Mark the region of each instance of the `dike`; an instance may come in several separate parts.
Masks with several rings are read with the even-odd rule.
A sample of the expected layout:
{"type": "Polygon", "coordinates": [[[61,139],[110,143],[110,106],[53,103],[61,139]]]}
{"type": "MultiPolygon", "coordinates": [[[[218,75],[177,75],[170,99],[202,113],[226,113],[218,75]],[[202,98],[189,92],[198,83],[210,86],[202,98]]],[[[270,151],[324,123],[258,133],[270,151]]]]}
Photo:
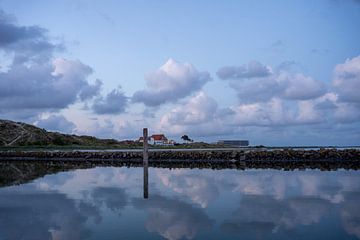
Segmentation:
{"type": "MultiPolygon", "coordinates": [[[[183,151],[174,149],[170,151],[149,151],[149,167],[155,167],[178,168],[211,168],[215,169],[234,168],[238,169],[255,168],[268,168],[288,170],[299,169],[308,169],[335,170],[340,168],[357,170],[360,169],[360,150],[352,149],[339,150],[335,149],[303,150],[293,150],[289,149],[279,150],[249,150],[245,151],[241,150],[205,150],[183,151]]],[[[78,151],[2,151],[0,154],[0,162],[12,162],[16,161],[23,162],[49,163],[59,165],[75,165],[79,167],[84,166],[119,166],[138,167],[142,166],[142,151],[108,151],[104,152],[98,151],[94,152],[78,151]]]]}

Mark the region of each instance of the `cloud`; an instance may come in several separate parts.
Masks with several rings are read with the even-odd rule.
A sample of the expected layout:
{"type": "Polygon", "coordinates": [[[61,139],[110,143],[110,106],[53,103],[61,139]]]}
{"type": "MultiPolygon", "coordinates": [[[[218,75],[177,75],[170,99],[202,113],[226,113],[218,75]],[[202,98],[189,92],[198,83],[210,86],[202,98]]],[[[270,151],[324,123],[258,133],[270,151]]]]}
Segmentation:
{"type": "Polygon", "coordinates": [[[149,214],[145,223],[146,229],[150,232],[155,232],[167,239],[173,240],[180,239],[193,239],[199,231],[213,226],[213,222],[201,208],[196,208],[189,204],[173,198],[169,198],[157,195],[155,195],[145,201],[142,199],[133,199],[133,204],[135,208],[146,210],[149,214]]]}
{"type": "Polygon", "coordinates": [[[100,97],[95,99],[91,109],[98,114],[117,114],[122,113],[124,112],[128,102],[128,98],[125,95],[121,90],[120,87],[119,89],[115,89],[113,90],[104,97],[100,97]]]}
{"type": "Polygon", "coordinates": [[[280,83],[284,82],[285,88],[283,94],[282,92],[284,98],[292,99],[297,100],[302,100],[313,99],[321,96],[326,93],[326,89],[325,84],[319,81],[315,80],[308,76],[306,76],[300,73],[294,74],[290,74],[285,72],[281,72],[277,77],[277,79],[280,83]]]}
{"type": "Polygon", "coordinates": [[[333,85],[338,96],[340,101],[352,103],[360,103],[360,95],[358,90],[360,89],[360,55],[351,59],[346,59],[345,63],[339,64],[335,67],[334,74],[333,85]]]}
{"type": "Polygon", "coordinates": [[[249,103],[263,101],[267,101],[274,97],[292,100],[305,100],[317,98],[326,93],[326,85],[319,81],[313,79],[300,73],[293,73],[289,70],[286,70],[283,66],[276,71],[273,71],[271,67],[265,66],[258,62],[250,62],[247,66],[245,65],[238,67],[225,67],[220,69],[217,74],[221,79],[229,81],[229,86],[235,89],[240,102],[245,103],[249,103]],[[240,69],[237,71],[233,71],[230,69],[240,69]]]}
{"type": "Polygon", "coordinates": [[[247,64],[248,65],[243,65],[238,67],[234,66],[228,66],[220,68],[217,72],[217,76],[221,79],[225,80],[228,79],[232,79],[253,78],[257,77],[256,78],[269,76],[271,73],[271,69],[257,61],[252,61],[247,64]]]}
{"type": "Polygon", "coordinates": [[[95,83],[92,85],[90,85],[90,84],[83,87],[79,95],[80,99],[80,100],[84,101],[85,100],[90,99],[95,96],[97,96],[99,95],[103,82],[98,79],[96,79],[95,83]]]}
{"type": "Polygon", "coordinates": [[[99,79],[92,85],[88,79],[93,72],[92,68],[78,61],[69,60],[62,58],[57,58],[53,59],[53,54],[58,50],[63,48],[62,44],[51,42],[47,34],[47,30],[37,26],[20,26],[14,21],[14,17],[9,16],[0,9],[0,51],[4,52],[9,60],[8,66],[0,74],[0,114],[12,116],[17,116],[16,112],[27,112],[28,118],[36,116],[42,112],[47,111],[57,111],[67,107],[75,102],[88,100],[99,94],[102,83],[99,79]]]}
{"type": "Polygon", "coordinates": [[[225,232],[228,232],[241,234],[252,233],[250,234],[260,235],[264,237],[268,234],[275,233],[284,229],[291,234],[290,230],[300,225],[311,225],[319,222],[321,218],[328,214],[331,206],[330,202],[323,199],[312,197],[300,197],[283,200],[277,200],[269,196],[261,195],[244,195],[241,200],[240,207],[234,211],[231,218],[224,221],[220,228],[225,232]]]}
{"type": "Polygon", "coordinates": [[[187,101],[172,109],[161,117],[159,124],[160,129],[174,135],[185,134],[185,133],[190,134],[190,132],[192,136],[206,136],[217,135],[230,132],[230,131],[221,120],[219,115],[219,111],[217,103],[214,98],[209,97],[205,92],[201,91],[194,96],[188,99],[187,101]]]}
{"type": "Polygon", "coordinates": [[[273,98],[273,99],[266,103],[257,103],[243,104],[230,108],[233,112],[230,117],[232,124],[250,126],[268,126],[283,125],[287,125],[292,123],[294,119],[294,115],[284,104],[282,100],[277,98],[273,98]]]}
{"type": "Polygon", "coordinates": [[[60,115],[52,115],[48,117],[49,118],[39,120],[36,124],[37,126],[45,129],[49,131],[56,131],[66,133],[72,133],[75,129],[76,128],[75,124],[67,120],[64,116],[60,115]]]}
{"type": "Polygon", "coordinates": [[[163,185],[171,189],[175,192],[179,193],[188,197],[195,203],[199,205],[203,208],[208,207],[208,204],[218,198],[219,194],[219,190],[213,178],[206,176],[201,176],[195,173],[192,174],[191,172],[178,170],[175,174],[175,172],[168,173],[170,172],[157,171],[156,173],[158,177],[161,181],[163,185]]]}
{"type": "Polygon", "coordinates": [[[118,212],[123,209],[124,209],[127,204],[127,196],[124,190],[120,188],[112,187],[97,187],[92,191],[91,196],[96,205],[97,205],[100,209],[103,203],[107,208],[108,208],[113,211],[117,211],[118,212]]]}
{"type": "Polygon", "coordinates": [[[360,211],[358,205],[358,204],[360,200],[360,192],[349,192],[345,195],[347,200],[341,210],[341,218],[345,229],[347,233],[354,235],[358,238],[360,238],[360,211]]]}
{"type": "Polygon", "coordinates": [[[87,81],[88,76],[92,73],[92,69],[88,66],[78,61],[74,61],[58,58],[53,61],[53,63],[43,64],[34,63],[29,66],[24,64],[13,64],[7,72],[0,73],[0,109],[61,109],[67,107],[82,98],[83,100],[93,97],[98,91],[94,91],[90,94],[89,88],[94,89],[100,87],[98,82],[92,85],[87,81]]]}
{"type": "Polygon", "coordinates": [[[191,98],[184,104],[180,106],[173,109],[162,117],[161,121],[173,125],[175,124],[180,125],[197,124],[206,122],[212,119],[216,113],[217,107],[217,102],[212,98],[208,96],[203,92],[199,92],[198,94],[191,98]]]}
{"type": "Polygon", "coordinates": [[[8,53],[13,53],[15,61],[19,63],[31,60],[42,62],[46,61],[52,54],[56,50],[60,50],[64,48],[63,44],[57,43],[53,43],[49,41],[47,34],[47,30],[38,26],[21,26],[17,25],[15,21],[15,17],[7,14],[2,10],[0,8],[0,31],[1,35],[0,42],[0,49],[8,53]]]}
{"type": "Polygon", "coordinates": [[[337,103],[337,107],[334,113],[335,120],[338,122],[343,123],[351,123],[356,122],[360,120],[360,107],[350,103],[337,103]]]}
{"type": "Polygon", "coordinates": [[[264,102],[269,100],[274,97],[281,95],[285,88],[284,84],[279,83],[277,80],[272,77],[268,77],[266,78],[262,78],[246,79],[239,81],[230,81],[229,85],[236,91],[238,99],[242,103],[264,102]]]}
{"type": "Polygon", "coordinates": [[[200,72],[196,70],[194,66],[188,63],[180,63],[170,58],[166,63],[157,70],[145,76],[147,88],[143,90],[135,92],[132,98],[133,102],[141,102],[148,106],[157,106],[169,102],[175,102],[178,100],[190,95],[194,92],[200,90],[204,84],[211,80],[210,76],[208,72],[200,72]]]}
{"type": "Polygon", "coordinates": [[[98,212],[81,211],[83,208],[78,208],[75,201],[69,198],[64,194],[51,191],[45,193],[31,188],[30,185],[25,185],[17,189],[11,189],[0,192],[0,219],[7,221],[0,221],[0,229],[2,236],[6,239],[19,239],[29,235],[33,239],[84,239],[89,238],[91,231],[86,226],[86,221],[91,217],[98,217],[98,212]],[[20,195],[18,191],[22,191],[20,195]]]}

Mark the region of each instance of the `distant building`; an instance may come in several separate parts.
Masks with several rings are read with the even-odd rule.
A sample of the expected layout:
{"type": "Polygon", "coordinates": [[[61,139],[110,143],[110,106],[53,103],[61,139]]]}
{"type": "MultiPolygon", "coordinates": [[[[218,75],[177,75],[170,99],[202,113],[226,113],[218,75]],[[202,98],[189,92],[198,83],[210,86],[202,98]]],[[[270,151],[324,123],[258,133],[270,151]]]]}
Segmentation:
{"type": "Polygon", "coordinates": [[[247,140],[222,140],[218,141],[218,144],[229,145],[227,146],[238,147],[245,147],[249,145],[249,141],[247,140]]]}
{"type": "Polygon", "coordinates": [[[150,137],[150,138],[154,145],[164,145],[168,143],[168,139],[166,138],[164,134],[155,134],[150,137]]]}
{"type": "MultiPolygon", "coordinates": [[[[155,134],[149,137],[148,136],[148,140],[151,144],[158,145],[174,145],[175,143],[175,141],[173,140],[168,140],[168,138],[163,134],[155,134]]],[[[144,138],[143,137],[139,137],[138,142],[142,143],[144,142],[144,138]]]]}

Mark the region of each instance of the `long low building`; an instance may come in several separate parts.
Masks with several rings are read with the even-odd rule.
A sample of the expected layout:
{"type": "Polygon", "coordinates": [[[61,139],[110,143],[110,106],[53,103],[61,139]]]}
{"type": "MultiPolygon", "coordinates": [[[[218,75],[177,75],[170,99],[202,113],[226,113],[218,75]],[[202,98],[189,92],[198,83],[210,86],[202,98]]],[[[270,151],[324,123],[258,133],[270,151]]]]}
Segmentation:
{"type": "Polygon", "coordinates": [[[249,146],[249,141],[247,140],[221,140],[217,142],[219,143],[217,144],[221,144],[235,147],[244,147],[249,146]]]}

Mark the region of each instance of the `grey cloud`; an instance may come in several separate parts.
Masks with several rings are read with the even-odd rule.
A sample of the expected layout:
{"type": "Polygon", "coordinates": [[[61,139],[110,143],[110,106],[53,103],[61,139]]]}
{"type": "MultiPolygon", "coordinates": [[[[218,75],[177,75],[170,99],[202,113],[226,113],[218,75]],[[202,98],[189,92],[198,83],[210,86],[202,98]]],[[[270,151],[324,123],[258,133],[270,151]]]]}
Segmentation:
{"type": "Polygon", "coordinates": [[[98,187],[93,190],[91,194],[92,198],[96,204],[101,206],[103,204],[111,210],[114,211],[118,211],[122,209],[127,205],[128,199],[127,195],[123,189],[114,187],[98,187]]]}
{"type": "Polygon", "coordinates": [[[225,67],[220,69],[217,74],[221,78],[229,81],[229,86],[236,90],[237,95],[241,103],[265,102],[275,97],[293,100],[304,100],[313,99],[321,96],[326,93],[326,86],[321,82],[313,79],[300,73],[293,73],[294,62],[287,62],[278,67],[276,71],[273,72],[270,67],[267,67],[258,62],[254,62],[238,67],[225,67]]]}
{"type": "Polygon", "coordinates": [[[55,44],[49,41],[47,34],[47,30],[38,26],[20,26],[15,23],[12,16],[8,15],[0,9],[0,32],[1,36],[0,41],[0,49],[5,51],[14,53],[15,57],[14,56],[15,62],[24,62],[28,60],[44,61],[51,56],[53,51],[62,49],[65,47],[61,44],[55,44]]]}
{"type": "Polygon", "coordinates": [[[314,107],[316,110],[333,110],[337,108],[338,107],[334,104],[335,103],[331,101],[327,99],[323,101],[316,104],[314,107]]]}
{"type": "Polygon", "coordinates": [[[128,99],[123,92],[119,89],[114,89],[108,94],[107,94],[105,98],[103,97],[95,98],[93,106],[92,104],[92,109],[95,113],[100,114],[116,114],[123,113],[128,103],[128,99]]]}
{"type": "Polygon", "coordinates": [[[24,40],[35,39],[43,39],[43,37],[45,30],[39,27],[35,26],[26,27],[22,26],[18,26],[13,23],[10,15],[8,15],[2,10],[0,10],[0,31],[2,34],[0,40],[0,46],[4,46],[24,40]]]}
{"type": "Polygon", "coordinates": [[[217,76],[221,79],[225,80],[228,79],[234,79],[253,78],[268,77],[271,73],[270,69],[264,65],[263,65],[259,62],[255,61],[251,61],[247,65],[243,65],[238,67],[234,66],[228,66],[220,68],[217,72],[217,76]]]}
{"type": "Polygon", "coordinates": [[[95,214],[88,215],[78,209],[75,201],[67,198],[65,194],[54,192],[43,193],[35,189],[30,189],[29,185],[24,185],[17,190],[13,189],[3,190],[0,191],[0,228],[1,236],[5,239],[53,239],[57,236],[61,239],[85,239],[89,237],[91,232],[85,225],[88,218],[97,216],[95,214]],[[21,191],[20,195],[17,191],[21,191]]]}
{"type": "MultiPolygon", "coordinates": [[[[89,67],[79,62],[62,59],[58,59],[54,62],[54,66],[49,64],[43,65],[34,64],[30,66],[22,65],[12,65],[9,71],[0,73],[0,109],[60,109],[74,103],[79,99],[79,95],[85,90],[83,97],[90,98],[89,88],[96,88],[96,85],[92,86],[87,80],[92,71],[89,67]],[[57,74],[54,73],[58,70],[57,74]]],[[[95,95],[96,91],[91,92],[95,95]]]]}
{"type": "Polygon", "coordinates": [[[285,85],[279,82],[272,78],[259,78],[257,79],[248,79],[241,81],[233,81],[229,83],[230,87],[236,90],[237,96],[240,102],[243,103],[260,102],[264,102],[269,100],[275,96],[279,95],[285,90],[285,85]]]}
{"type": "Polygon", "coordinates": [[[347,192],[345,196],[347,200],[341,210],[341,216],[344,227],[346,231],[350,234],[354,235],[358,238],[360,238],[360,209],[358,205],[358,204],[360,200],[360,192],[347,192]]]}
{"type": "Polygon", "coordinates": [[[97,78],[94,84],[95,85],[87,85],[83,87],[79,95],[80,99],[82,100],[86,100],[98,95],[99,95],[100,91],[101,88],[103,83],[98,79],[97,78]]]}
{"type": "Polygon", "coordinates": [[[78,101],[83,101],[88,100],[99,94],[102,82],[98,80],[92,85],[87,79],[93,72],[92,68],[78,61],[74,61],[58,58],[54,60],[53,55],[56,50],[64,48],[62,44],[52,43],[47,35],[47,30],[37,26],[20,26],[14,21],[12,17],[0,10],[0,50],[12,57],[5,71],[0,72],[0,114],[3,115],[13,116],[20,115],[15,112],[26,112],[29,118],[33,118],[40,113],[46,111],[57,111],[70,105],[78,101]]]}
{"type": "Polygon", "coordinates": [[[148,212],[148,216],[145,225],[149,232],[156,232],[166,239],[183,239],[185,238],[190,239],[194,238],[199,231],[212,227],[214,222],[210,219],[202,209],[196,208],[189,204],[178,200],[157,195],[155,195],[146,200],[140,199],[133,199],[133,206],[139,209],[144,209],[148,212]]]}
{"type": "Polygon", "coordinates": [[[64,116],[60,115],[52,115],[46,119],[42,119],[38,121],[36,125],[47,130],[52,131],[56,131],[66,133],[72,133],[76,127],[75,124],[67,120],[64,116]]]}
{"type": "Polygon", "coordinates": [[[132,102],[141,102],[148,106],[157,106],[169,102],[175,102],[180,99],[190,95],[194,92],[200,90],[206,82],[211,80],[210,76],[208,72],[198,72],[193,65],[186,63],[180,63],[170,58],[167,62],[156,71],[145,76],[147,88],[143,90],[135,92],[132,98],[132,102]]]}
{"type": "Polygon", "coordinates": [[[246,195],[242,197],[240,207],[234,211],[232,217],[224,221],[221,228],[224,232],[246,234],[247,232],[265,237],[265,235],[282,231],[286,231],[292,237],[294,233],[290,230],[300,225],[311,225],[319,222],[321,218],[329,214],[331,203],[328,201],[323,199],[312,197],[304,197],[292,198],[284,200],[277,200],[272,197],[263,195],[246,195]]]}

